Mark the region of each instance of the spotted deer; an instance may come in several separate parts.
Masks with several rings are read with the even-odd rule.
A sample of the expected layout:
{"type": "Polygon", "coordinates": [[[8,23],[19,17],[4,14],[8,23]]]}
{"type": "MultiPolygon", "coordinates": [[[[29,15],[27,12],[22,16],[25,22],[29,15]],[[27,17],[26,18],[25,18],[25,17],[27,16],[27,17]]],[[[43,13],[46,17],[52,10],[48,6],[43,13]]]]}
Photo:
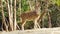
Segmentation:
{"type": "Polygon", "coordinates": [[[22,24],[21,28],[22,26],[22,30],[24,30],[24,26],[27,20],[28,21],[33,21],[34,23],[34,29],[39,28],[40,28],[39,23],[38,25],[37,21],[40,17],[40,11],[37,10],[41,7],[39,7],[40,5],[38,2],[35,7],[35,10],[24,13],[21,14],[20,17],[22,24]]]}

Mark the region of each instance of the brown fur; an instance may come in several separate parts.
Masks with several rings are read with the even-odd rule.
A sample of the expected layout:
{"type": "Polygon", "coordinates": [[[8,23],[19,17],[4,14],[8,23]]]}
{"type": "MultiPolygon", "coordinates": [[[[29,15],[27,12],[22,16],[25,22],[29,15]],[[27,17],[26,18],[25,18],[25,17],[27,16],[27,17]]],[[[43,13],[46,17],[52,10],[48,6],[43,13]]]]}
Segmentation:
{"type": "Polygon", "coordinates": [[[28,19],[29,20],[34,19],[39,16],[35,11],[31,12],[21,14],[21,16],[20,17],[24,20],[28,19]]]}
{"type": "Polygon", "coordinates": [[[27,21],[31,21],[31,19],[34,23],[34,27],[36,30],[37,26],[40,28],[39,24],[37,22],[38,18],[39,20],[40,14],[37,13],[39,13],[38,9],[39,7],[39,3],[35,6],[36,8],[36,9],[32,11],[24,13],[21,14],[20,17],[22,21],[22,30],[24,30],[24,26],[26,22],[27,21]]]}

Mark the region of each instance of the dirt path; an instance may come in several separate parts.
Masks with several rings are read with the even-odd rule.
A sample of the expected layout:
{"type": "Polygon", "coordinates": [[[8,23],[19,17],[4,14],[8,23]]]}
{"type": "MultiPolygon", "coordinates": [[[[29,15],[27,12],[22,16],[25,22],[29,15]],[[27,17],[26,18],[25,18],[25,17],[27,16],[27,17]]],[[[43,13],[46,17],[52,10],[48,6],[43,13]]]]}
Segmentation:
{"type": "Polygon", "coordinates": [[[48,28],[36,29],[28,30],[20,31],[22,30],[18,31],[17,29],[17,31],[5,32],[0,32],[0,34],[60,34],[60,27],[56,28],[48,28]]]}

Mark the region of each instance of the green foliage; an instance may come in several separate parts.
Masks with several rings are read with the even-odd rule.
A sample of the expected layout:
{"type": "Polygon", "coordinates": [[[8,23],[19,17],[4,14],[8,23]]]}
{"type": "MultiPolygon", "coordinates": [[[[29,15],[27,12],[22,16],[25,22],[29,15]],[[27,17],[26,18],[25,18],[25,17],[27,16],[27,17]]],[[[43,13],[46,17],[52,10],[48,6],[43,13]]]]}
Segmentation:
{"type": "Polygon", "coordinates": [[[22,6],[22,11],[24,12],[28,10],[29,8],[29,4],[28,6],[27,0],[23,0],[21,1],[22,5],[21,8],[22,6]]]}
{"type": "Polygon", "coordinates": [[[60,20],[57,19],[60,19],[60,18],[57,17],[60,17],[59,14],[60,16],[60,11],[58,9],[60,8],[58,6],[53,4],[52,6],[52,3],[49,7],[51,8],[49,8],[51,11],[51,17],[52,27],[60,26],[56,23],[60,23],[60,22],[57,21],[60,21],[60,20]],[[57,7],[58,7],[58,8],[57,9],[57,7]]]}
{"type": "Polygon", "coordinates": [[[60,0],[52,0],[53,3],[58,5],[59,7],[60,5],[60,0]]]}
{"type": "Polygon", "coordinates": [[[34,27],[34,23],[31,21],[27,21],[27,23],[25,25],[25,29],[32,29],[34,27]]]}

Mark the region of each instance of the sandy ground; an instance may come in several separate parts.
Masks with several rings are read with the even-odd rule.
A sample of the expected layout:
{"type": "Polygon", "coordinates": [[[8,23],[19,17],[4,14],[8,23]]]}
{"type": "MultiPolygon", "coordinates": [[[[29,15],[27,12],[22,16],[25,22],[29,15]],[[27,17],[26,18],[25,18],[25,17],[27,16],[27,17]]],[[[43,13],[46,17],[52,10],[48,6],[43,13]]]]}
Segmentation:
{"type": "Polygon", "coordinates": [[[8,32],[2,31],[4,32],[0,32],[0,34],[60,34],[60,27],[56,28],[45,28],[37,29],[25,30],[24,31],[20,30],[8,32]]]}

